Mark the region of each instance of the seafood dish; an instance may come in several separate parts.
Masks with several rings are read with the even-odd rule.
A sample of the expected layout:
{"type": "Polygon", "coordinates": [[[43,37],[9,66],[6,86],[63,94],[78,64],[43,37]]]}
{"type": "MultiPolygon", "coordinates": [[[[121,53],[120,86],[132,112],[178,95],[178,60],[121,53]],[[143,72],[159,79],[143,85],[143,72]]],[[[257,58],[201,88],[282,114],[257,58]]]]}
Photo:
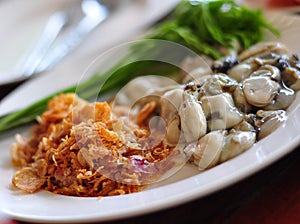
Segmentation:
{"type": "Polygon", "coordinates": [[[234,52],[219,60],[207,61],[211,69],[198,67],[196,58],[187,58],[182,64],[186,72],[178,72],[179,83],[173,84],[158,76],[150,76],[140,77],[130,82],[112,102],[97,102],[91,103],[81,99],[74,94],[64,94],[54,97],[49,103],[45,112],[36,119],[38,123],[27,137],[17,136],[17,141],[11,147],[12,162],[18,169],[12,179],[14,186],[29,193],[43,189],[59,194],[77,196],[107,196],[125,194],[141,191],[149,185],[172,175],[187,163],[193,164],[201,172],[212,168],[237,156],[250,148],[258,141],[265,138],[288,119],[287,109],[294,100],[300,87],[300,62],[298,56],[292,53],[280,42],[261,42],[241,52],[234,52]],[[151,87],[144,88],[144,83],[149,83],[151,87]],[[137,100],[136,96],[144,96],[137,100]],[[120,99],[127,99],[126,103],[120,99]]]}

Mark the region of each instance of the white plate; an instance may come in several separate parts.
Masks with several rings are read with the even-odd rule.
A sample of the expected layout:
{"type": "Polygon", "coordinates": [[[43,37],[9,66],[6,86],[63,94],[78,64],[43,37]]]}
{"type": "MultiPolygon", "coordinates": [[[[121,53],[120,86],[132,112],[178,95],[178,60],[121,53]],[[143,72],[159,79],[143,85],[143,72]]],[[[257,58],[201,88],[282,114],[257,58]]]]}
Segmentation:
{"type": "MultiPolygon", "coordinates": [[[[72,223],[94,221],[105,221],[130,217],[155,211],[184,203],[194,199],[202,197],[235,183],[244,178],[260,170],[281,158],[293,150],[300,144],[300,94],[298,94],[295,101],[288,110],[288,114],[289,118],[286,123],[269,136],[257,143],[250,149],[236,158],[224,163],[204,172],[199,173],[193,166],[187,165],[180,171],[170,178],[151,186],[142,192],[121,196],[105,197],[101,199],[95,198],[80,198],[57,195],[44,191],[33,194],[21,194],[11,190],[11,178],[14,172],[10,163],[9,148],[14,139],[12,131],[0,136],[0,211],[18,220],[33,222],[54,223],[59,223],[68,222],[72,223]]],[[[300,53],[300,47],[298,42],[300,33],[297,27],[300,27],[300,19],[294,16],[285,16],[280,12],[268,12],[266,15],[272,23],[277,24],[283,33],[281,40],[296,53],[300,53]]],[[[17,96],[23,97],[26,102],[31,101],[22,95],[25,89],[21,89],[12,96],[7,99],[7,102],[14,104],[17,96]]],[[[27,84],[26,88],[36,88],[40,81],[35,80],[27,84]]],[[[52,83],[44,83],[43,89],[52,88],[52,83]]],[[[22,128],[18,131],[25,134],[27,129],[22,128]]]]}

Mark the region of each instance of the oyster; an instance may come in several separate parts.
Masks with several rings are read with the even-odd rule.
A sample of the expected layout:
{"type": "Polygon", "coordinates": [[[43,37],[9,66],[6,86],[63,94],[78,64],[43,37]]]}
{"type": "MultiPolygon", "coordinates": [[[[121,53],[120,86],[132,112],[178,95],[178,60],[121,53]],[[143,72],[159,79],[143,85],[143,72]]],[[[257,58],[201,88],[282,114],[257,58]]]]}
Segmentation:
{"type": "Polygon", "coordinates": [[[240,83],[235,89],[233,93],[233,97],[235,104],[238,109],[244,113],[249,113],[253,108],[253,106],[248,103],[245,97],[245,95],[243,91],[242,85],[240,83]]]}
{"type": "Polygon", "coordinates": [[[185,58],[180,67],[181,67],[182,71],[179,76],[183,76],[182,84],[183,83],[185,83],[200,79],[202,77],[209,74],[212,74],[211,66],[212,62],[212,59],[204,55],[202,55],[197,57],[193,57],[187,56],[189,57],[185,58]]]}
{"type": "Polygon", "coordinates": [[[169,78],[164,77],[160,76],[150,75],[149,76],[141,77],[136,78],[131,81],[119,91],[116,95],[114,99],[114,106],[124,106],[131,107],[137,104],[145,104],[152,101],[158,101],[163,94],[168,91],[174,89],[179,88],[179,84],[173,80],[169,78]]]}
{"type": "Polygon", "coordinates": [[[251,64],[245,63],[241,63],[231,68],[228,72],[228,76],[234,79],[238,82],[240,82],[246,78],[248,78],[252,72],[253,70],[253,66],[251,64]]]}
{"type": "Polygon", "coordinates": [[[205,96],[201,98],[202,106],[207,119],[209,131],[210,130],[227,129],[232,127],[242,121],[244,115],[241,113],[235,105],[232,96],[228,93],[217,94],[219,95],[209,96],[205,96]]]}
{"type": "Polygon", "coordinates": [[[263,107],[264,110],[278,110],[287,109],[291,104],[294,100],[296,96],[295,91],[286,87],[282,87],[277,94],[271,104],[269,104],[263,107]]]}
{"type": "Polygon", "coordinates": [[[284,110],[280,110],[270,111],[259,110],[256,114],[259,119],[255,122],[255,125],[259,131],[258,136],[258,140],[260,140],[265,137],[267,136],[275,130],[286,121],[287,118],[286,113],[284,110]]]}
{"type": "Polygon", "coordinates": [[[183,102],[179,109],[178,113],[180,118],[181,130],[187,143],[196,141],[206,133],[207,129],[207,125],[206,118],[203,112],[202,108],[200,104],[195,97],[191,95],[186,93],[183,98],[183,102]]]}
{"type": "Polygon", "coordinates": [[[285,84],[290,88],[296,91],[300,90],[300,73],[299,69],[292,67],[286,67],[282,73],[282,77],[285,84]]]}
{"type": "Polygon", "coordinates": [[[167,143],[171,145],[175,145],[179,143],[179,141],[181,138],[180,120],[179,116],[178,115],[174,115],[174,116],[170,118],[167,122],[166,133],[166,139],[167,143]]]}
{"type": "Polygon", "coordinates": [[[286,46],[278,42],[263,42],[255,45],[244,51],[240,54],[239,53],[238,59],[241,61],[245,60],[251,57],[255,57],[262,56],[266,55],[272,52],[278,54],[287,54],[288,52],[288,50],[286,46]]]}
{"type": "Polygon", "coordinates": [[[256,139],[256,133],[251,131],[237,131],[233,129],[232,129],[229,134],[225,137],[225,141],[220,155],[220,162],[223,162],[232,158],[247,150],[248,149],[255,143],[256,139]]]}
{"type": "Polygon", "coordinates": [[[254,106],[261,107],[265,106],[272,103],[273,100],[278,92],[280,88],[279,84],[268,77],[260,76],[255,76],[248,78],[243,81],[243,91],[246,99],[248,103],[254,106]]]}
{"type": "Polygon", "coordinates": [[[160,103],[161,113],[160,115],[165,119],[168,120],[169,118],[174,116],[174,114],[178,114],[179,107],[180,107],[183,102],[183,95],[185,94],[183,89],[179,88],[178,88],[165,92],[160,99],[160,103]]]}
{"type": "Polygon", "coordinates": [[[239,131],[252,132],[256,132],[256,130],[252,123],[254,122],[251,122],[250,124],[249,120],[250,119],[246,117],[248,116],[244,116],[247,118],[245,119],[235,126],[233,128],[234,130],[239,131]]]}
{"type": "Polygon", "coordinates": [[[218,164],[222,149],[225,137],[225,135],[226,131],[218,130],[217,131],[213,131],[208,133],[199,140],[196,145],[193,146],[191,152],[192,150],[193,161],[196,166],[201,170],[207,169],[214,166],[218,164]]]}
{"type": "Polygon", "coordinates": [[[273,80],[279,82],[281,79],[281,73],[279,69],[277,67],[270,65],[267,64],[262,66],[258,69],[255,71],[251,73],[251,77],[256,76],[262,76],[269,77],[273,80]]]}

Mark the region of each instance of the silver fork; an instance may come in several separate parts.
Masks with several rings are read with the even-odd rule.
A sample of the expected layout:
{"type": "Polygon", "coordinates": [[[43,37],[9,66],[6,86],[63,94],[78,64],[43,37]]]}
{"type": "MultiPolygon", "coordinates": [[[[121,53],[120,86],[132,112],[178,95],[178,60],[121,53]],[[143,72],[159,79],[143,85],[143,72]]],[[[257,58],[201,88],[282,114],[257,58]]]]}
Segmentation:
{"type": "Polygon", "coordinates": [[[52,67],[60,61],[76,47],[88,33],[90,33],[94,28],[108,17],[110,10],[107,6],[96,0],[81,0],[79,4],[71,5],[67,5],[63,11],[55,13],[49,20],[48,24],[45,28],[44,36],[42,35],[39,42],[36,46],[28,60],[24,67],[23,74],[24,78],[30,77],[34,74],[40,73],[52,67]],[[77,19],[80,10],[84,15],[83,18],[77,22],[77,19]],[[51,32],[51,26],[56,26],[58,32],[51,32]],[[68,28],[63,31],[62,33],[63,28],[68,28]]]}
{"type": "Polygon", "coordinates": [[[30,53],[26,60],[18,77],[8,83],[0,83],[0,89],[10,84],[23,82],[31,77],[47,70],[54,66],[79,45],[86,35],[92,31],[95,27],[108,18],[113,9],[111,4],[108,5],[104,4],[99,0],[73,0],[71,3],[66,5],[62,10],[55,13],[50,17],[44,29],[35,46],[30,53]]]}

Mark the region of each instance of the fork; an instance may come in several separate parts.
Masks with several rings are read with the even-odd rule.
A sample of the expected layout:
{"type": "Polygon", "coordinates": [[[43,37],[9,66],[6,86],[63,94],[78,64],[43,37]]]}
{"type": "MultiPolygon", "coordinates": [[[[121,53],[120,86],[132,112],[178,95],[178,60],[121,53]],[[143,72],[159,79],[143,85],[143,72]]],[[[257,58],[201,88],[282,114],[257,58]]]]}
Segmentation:
{"type": "Polygon", "coordinates": [[[31,76],[42,72],[52,67],[60,61],[78,45],[87,34],[91,32],[94,28],[108,17],[111,9],[97,0],[81,0],[79,5],[77,0],[74,5],[67,5],[62,11],[55,13],[50,18],[48,24],[44,29],[44,33],[41,37],[39,42],[24,66],[23,73],[23,77],[27,78],[31,76]],[[80,11],[85,15],[81,20],[77,21],[78,13],[78,6],[80,7],[80,11]],[[55,25],[54,32],[52,30],[55,25]]]}
{"type": "Polygon", "coordinates": [[[30,78],[50,69],[63,59],[67,55],[74,50],[89,33],[102,22],[107,19],[117,5],[118,4],[108,4],[104,3],[100,0],[73,0],[60,11],[56,12],[50,16],[44,29],[35,46],[30,53],[25,62],[19,75],[14,79],[8,82],[0,83],[1,90],[6,90],[1,93],[2,97],[17,86],[30,78]]]}

